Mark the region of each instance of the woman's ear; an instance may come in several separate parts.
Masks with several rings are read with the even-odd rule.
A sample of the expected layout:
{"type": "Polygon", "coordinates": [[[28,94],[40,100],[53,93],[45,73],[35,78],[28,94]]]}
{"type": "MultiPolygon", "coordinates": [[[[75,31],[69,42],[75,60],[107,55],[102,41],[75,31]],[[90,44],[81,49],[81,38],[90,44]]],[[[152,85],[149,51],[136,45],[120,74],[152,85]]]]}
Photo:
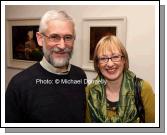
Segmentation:
{"type": "Polygon", "coordinates": [[[39,46],[43,46],[42,41],[43,43],[43,38],[41,33],[37,32],[36,31],[36,35],[37,41],[39,46]]]}

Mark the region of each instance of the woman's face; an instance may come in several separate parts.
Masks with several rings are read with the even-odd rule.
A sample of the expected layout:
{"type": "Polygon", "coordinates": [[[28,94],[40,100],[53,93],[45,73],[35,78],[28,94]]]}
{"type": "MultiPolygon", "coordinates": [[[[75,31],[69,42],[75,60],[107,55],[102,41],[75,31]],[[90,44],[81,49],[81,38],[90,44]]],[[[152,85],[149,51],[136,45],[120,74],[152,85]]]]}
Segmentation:
{"type": "Polygon", "coordinates": [[[112,52],[110,49],[105,49],[105,51],[100,51],[99,49],[98,54],[98,58],[100,58],[98,62],[98,66],[101,73],[107,80],[112,81],[118,80],[123,74],[124,67],[125,61],[123,56],[122,58],[122,55],[118,49],[115,46],[113,50],[112,48],[112,52]],[[112,59],[107,59],[110,58],[112,59]]]}

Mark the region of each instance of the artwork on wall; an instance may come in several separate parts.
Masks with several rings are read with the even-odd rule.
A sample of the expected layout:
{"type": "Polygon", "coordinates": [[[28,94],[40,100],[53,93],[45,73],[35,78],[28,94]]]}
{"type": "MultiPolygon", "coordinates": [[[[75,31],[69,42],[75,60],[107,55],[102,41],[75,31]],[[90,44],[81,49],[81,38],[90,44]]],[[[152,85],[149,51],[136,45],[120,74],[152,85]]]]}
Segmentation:
{"type": "Polygon", "coordinates": [[[93,56],[95,48],[98,42],[101,38],[102,37],[106,35],[116,35],[116,26],[113,26],[109,27],[90,27],[90,48],[89,53],[90,51],[89,56],[89,60],[93,60],[93,56]]]}
{"type": "Polygon", "coordinates": [[[23,69],[28,67],[36,62],[41,60],[43,55],[42,50],[42,48],[38,45],[36,37],[36,32],[38,32],[39,26],[39,19],[19,19],[15,20],[8,20],[7,23],[7,31],[6,35],[7,47],[6,46],[7,52],[7,61],[8,67],[19,68],[23,69]]]}
{"type": "Polygon", "coordinates": [[[83,38],[82,42],[83,50],[83,57],[82,68],[86,70],[90,70],[92,71],[94,70],[93,65],[93,57],[95,48],[98,42],[103,36],[108,35],[114,35],[118,36],[120,40],[121,40],[124,45],[126,44],[126,17],[115,17],[113,18],[87,18],[83,20],[83,38]]]}

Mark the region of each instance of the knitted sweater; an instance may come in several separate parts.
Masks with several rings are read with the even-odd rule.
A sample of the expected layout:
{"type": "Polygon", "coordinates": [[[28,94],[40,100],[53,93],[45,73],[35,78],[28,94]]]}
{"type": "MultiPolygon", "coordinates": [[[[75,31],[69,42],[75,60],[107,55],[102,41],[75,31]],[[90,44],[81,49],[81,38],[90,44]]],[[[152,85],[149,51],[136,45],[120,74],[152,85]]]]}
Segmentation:
{"type": "Polygon", "coordinates": [[[70,72],[66,75],[57,75],[46,71],[38,62],[31,67],[21,72],[14,77],[9,84],[6,92],[5,103],[5,117],[6,123],[18,123],[16,122],[23,123],[53,123],[84,122],[85,110],[85,94],[84,90],[86,85],[84,83],[84,79],[86,79],[85,73],[78,67],[71,65],[70,72]]]}

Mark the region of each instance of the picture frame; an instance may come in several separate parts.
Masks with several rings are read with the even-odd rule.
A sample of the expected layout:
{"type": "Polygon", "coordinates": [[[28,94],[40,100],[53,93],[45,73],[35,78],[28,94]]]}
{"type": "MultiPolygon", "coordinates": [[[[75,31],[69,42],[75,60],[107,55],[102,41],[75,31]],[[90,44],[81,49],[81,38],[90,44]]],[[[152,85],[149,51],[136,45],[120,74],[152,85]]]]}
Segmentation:
{"type": "Polygon", "coordinates": [[[125,17],[111,17],[109,18],[87,18],[83,19],[83,38],[82,42],[83,50],[82,68],[85,70],[92,71],[94,71],[93,62],[94,49],[95,49],[97,43],[103,35],[104,36],[110,34],[116,35],[121,41],[124,44],[122,45],[126,45],[126,28],[127,18],[125,17]]]}
{"type": "Polygon", "coordinates": [[[36,37],[36,32],[39,31],[39,25],[40,19],[9,19],[11,20],[6,20],[6,36],[5,34],[6,39],[4,40],[6,40],[7,62],[7,66],[11,68],[15,68],[24,69],[36,63],[36,62],[41,60],[43,55],[42,50],[42,48],[38,45],[36,37]]]}

